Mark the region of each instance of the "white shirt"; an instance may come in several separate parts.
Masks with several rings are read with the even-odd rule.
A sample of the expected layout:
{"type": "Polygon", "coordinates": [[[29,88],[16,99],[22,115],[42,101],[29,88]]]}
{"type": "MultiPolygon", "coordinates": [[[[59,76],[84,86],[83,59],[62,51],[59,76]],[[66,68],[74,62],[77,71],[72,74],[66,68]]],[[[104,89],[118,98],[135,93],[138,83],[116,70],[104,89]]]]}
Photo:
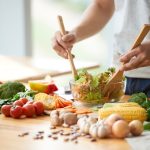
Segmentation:
{"type": "MultiPolygon", "coordinates": [[[[119,58],[120,56],[129,50],[132,46],[134,42],[134,41],[140,32],[143,26],[143,24],[150,24],[150,0],[115,0],[115,12],[114,16],[115,22],[114,44],[114,55],[113,62],[116,67],[120,65],[119,58]]],[[[148,67],[144,67],[129,71],[125,72],[125,76],[129,77],[140,78],[150,78],[150,66],[148,67]]],[[[150,40],[150,32],[149,32],[145,39],[143,40],[150,40]]]]}

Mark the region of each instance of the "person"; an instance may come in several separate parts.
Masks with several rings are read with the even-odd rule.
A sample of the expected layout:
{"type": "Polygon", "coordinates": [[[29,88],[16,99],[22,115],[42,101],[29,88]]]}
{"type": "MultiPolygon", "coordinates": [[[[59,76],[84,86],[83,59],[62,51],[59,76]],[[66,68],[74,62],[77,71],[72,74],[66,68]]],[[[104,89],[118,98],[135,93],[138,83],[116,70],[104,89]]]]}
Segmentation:
{"type": "Polygon", "coordinates": [[[125,71],[125,75],[127,79],[126,84],[125,94],[131,95],[131,94],[139,92],[144,92],[150,98],[150,34],[148,34],[141,45],[131,51],[129,51],[132,44],[139,33],[144,24],[150,24],[150,0],[109,0],[93,0],[85,11],[81,20],[77,26],[70,31],[68,31],[66,35],[62,36],[59,31],[56,32],[52,41],[52,45],[57,54],[67,59],[67,54],[66,49],[71,50],[74,44],[91,36],[102,30],[104,26],[108,23],[112,16],[114,15],[114,28],[113,63],[115,67],[119,67],[121,62],[125,63],[120,69],[125,71]]]}

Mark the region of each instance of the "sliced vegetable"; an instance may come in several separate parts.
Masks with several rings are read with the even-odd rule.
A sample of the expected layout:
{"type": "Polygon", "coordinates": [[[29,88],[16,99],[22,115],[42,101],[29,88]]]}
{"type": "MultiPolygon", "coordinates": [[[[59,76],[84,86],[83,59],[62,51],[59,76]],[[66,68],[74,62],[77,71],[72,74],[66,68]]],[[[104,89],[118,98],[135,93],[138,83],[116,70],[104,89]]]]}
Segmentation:
{"type": "Polygon", "coordinates": [[[31,89],[36,91],[48,94],[52,94],[59,89],[57,87],[53,82],[49,82],[41,80],[31,80],[33,81],[29,81],[29,85],[31,89]]]}

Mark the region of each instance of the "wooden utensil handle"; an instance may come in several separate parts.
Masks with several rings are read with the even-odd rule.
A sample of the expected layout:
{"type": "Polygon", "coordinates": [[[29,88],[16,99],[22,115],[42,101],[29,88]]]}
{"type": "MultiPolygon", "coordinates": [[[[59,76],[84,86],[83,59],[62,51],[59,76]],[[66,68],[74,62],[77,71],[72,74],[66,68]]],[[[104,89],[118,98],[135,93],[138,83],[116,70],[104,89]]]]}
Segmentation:
{"type": "MultiPolygon", "coordinates": [[[[142,42],[145,37],[150,30],[150,25],[148,24],[144,24],[144,25],[141,31],[135,40],[133,46],[132,45],[131,50],[139,46],[142,42]]],[[[124,64],[125,63],[121,64],[124,65],[124,64]]]]}
{"type": "MultiPolygon", "coordinates": [[[[70,50],[67,50],[68,56],[68,58],[70,62],[71,68],[74,78],[74,80],[77,76],[77,71],[74,64],[73,60],[73,56],[75,55],[72,55],[70,50]]],[[[65,26],[64,25],[62,16],[58,16],[57,19],[58,17],[58,21],[60,29],[62,35],[65,35],[66,33],[65,26]]]]}
{"type": "Polygon", "coordinates": [[[131,50],[139,46],[147,34],[150,30],[150,25],[148,24],[144,24],[144,25],[139,35],[136,39],[131,49],[131,50]]]}

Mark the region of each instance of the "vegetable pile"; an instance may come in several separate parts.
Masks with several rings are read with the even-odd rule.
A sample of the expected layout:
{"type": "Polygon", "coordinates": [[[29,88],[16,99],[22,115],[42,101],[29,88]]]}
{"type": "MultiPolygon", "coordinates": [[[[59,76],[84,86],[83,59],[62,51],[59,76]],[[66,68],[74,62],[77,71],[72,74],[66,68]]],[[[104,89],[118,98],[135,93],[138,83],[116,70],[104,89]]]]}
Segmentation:
{"type": "Polygon", "coordinates": [[[44,108],[43,103],[39,102],[34,102],[30,101],[26,98],[20,98],[20,99],[16,101],[11,105],[3,105],[1,109],[2,114],[3,114],[7,117],[12,117],[18,119],[18,118],[31,117],[42,115],[44,112],[44,108]]]}
{"type": "Polygon", "coordinates": [[[113,114],[103,120],[98,120],[97,122],[96,118],[88,117],[86,116],[79,119],[77,123],[80,129],[80,131],[86,134],[90,134],[93,138],[109,138],[113,137],[118,138],[124,138],[129,136],[129,134],[132,134],[134,136],[138,136],[142,134],[143,130],[143,126],[142,122],[138,120],[134,120],[129,123],[124,120],[121,115],[115,114],[113,114]]]}
{"type": "Polygon", "coordinates": [[[11,104],[17,100],[19,100],[21,98],[26,98],[30,100],[33,100],[34,97],[37,92],[36,91],[28,90],[24,91],[26,92],[20,92],[15,95],[11,98],[4,99],[0,99],[0,108],[4,105],[11,104]]]}
{"type": "MultiPolygon", "coordinates": [[[[97,75],[92,75],[85,70],[82,70],[78,73],[78,77],[75,82],[71,82],[71,88],[74,99],[79,100],[83,102],[90,103],[90,104],[94,104],[103,103],[107,101],[108,99],[103,96],[102,92],[105,86],[108,81],[112,76],[114,74],[115,70],[114,68],[109,68],[108,70],[103,73],[101,73],[97,75]]],[[[114,96],[112,97],[117,99],[122,94],[122,90],[121,88],[118,92],[113,95],[114,96]]]]}

